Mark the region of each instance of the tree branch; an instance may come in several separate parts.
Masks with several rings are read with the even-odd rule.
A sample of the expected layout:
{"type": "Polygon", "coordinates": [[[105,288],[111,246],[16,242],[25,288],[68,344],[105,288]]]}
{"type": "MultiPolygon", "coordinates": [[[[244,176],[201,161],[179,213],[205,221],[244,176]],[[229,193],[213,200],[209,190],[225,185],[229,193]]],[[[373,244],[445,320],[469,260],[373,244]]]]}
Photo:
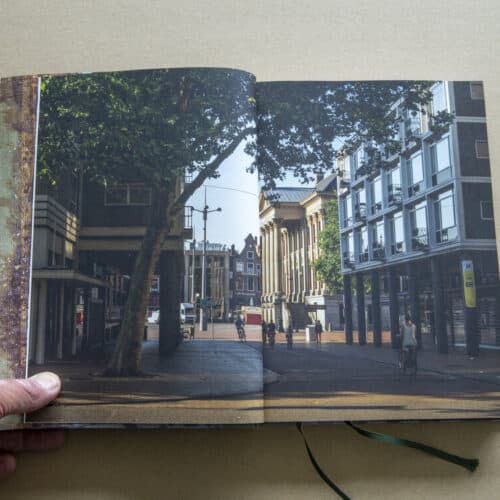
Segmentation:
{"type": "Polygon", "coordinates": [[[170,213],[173,215],[183,208],[187,201],[198,188],[202,186],[203,182],[217,171],[220,166],[237,148],[242,141],[248,136],[256,132],[256,127],[247,127],[240,132],[235,138],[231,144],[200,172],[192,182],[187,185],[183,191],[178,197],[173,204],[170,213]]]}

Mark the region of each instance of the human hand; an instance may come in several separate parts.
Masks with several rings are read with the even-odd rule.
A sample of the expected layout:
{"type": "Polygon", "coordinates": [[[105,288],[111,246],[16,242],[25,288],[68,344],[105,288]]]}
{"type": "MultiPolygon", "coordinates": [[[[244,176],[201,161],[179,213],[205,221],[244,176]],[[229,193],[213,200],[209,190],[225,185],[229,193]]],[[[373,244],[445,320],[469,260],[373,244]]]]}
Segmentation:
{"type": "MultiPolygon", "coordinates": [[[[20,379],[0,380],[0,418],[10,415],[31,412],[43,407],[56,398],[60,391],[61,383],[58,376],[49,372],[43,372],[26,379],[20,379]]],[[[64,440],[64,432],[59,430],[16,430],[12,431],[0,431],[0,480],[15,472],[16,464],[15,453],[22,451],[35,451],[52,449],[61,446],[64,440]]]]}

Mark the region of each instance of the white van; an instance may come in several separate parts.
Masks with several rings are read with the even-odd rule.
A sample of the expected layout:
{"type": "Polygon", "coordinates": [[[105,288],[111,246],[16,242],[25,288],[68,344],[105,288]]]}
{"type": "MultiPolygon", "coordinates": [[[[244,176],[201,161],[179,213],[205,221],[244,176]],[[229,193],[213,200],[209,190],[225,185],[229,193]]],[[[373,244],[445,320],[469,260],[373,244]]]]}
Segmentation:
{"type": "Polygon", "coordinates": [[[181,324],[194,324],[195,322],[195,310],[193,304],[189,303],[181,303],[180,306],[180,320],[181,324]]]}

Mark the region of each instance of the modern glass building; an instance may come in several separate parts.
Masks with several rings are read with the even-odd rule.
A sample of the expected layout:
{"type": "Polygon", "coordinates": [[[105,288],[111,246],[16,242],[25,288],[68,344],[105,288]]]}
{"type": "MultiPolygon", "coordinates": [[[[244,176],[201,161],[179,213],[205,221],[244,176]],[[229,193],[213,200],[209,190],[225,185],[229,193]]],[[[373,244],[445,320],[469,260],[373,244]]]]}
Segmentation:
{"type": "Polygon", "coordinates": [[[367,319],[364,290],[369,289],[371,301],[369,318],[376,345],[381,343],[381,304],[387,303],[390,310],[390,325],[392,342],[395,347],[401,314],[409,312],[417,326],[419,345],[444,353],[457,347],[465,347],[468,354],[476,354],[480,346],[500,348],[500,293],[493,213],[493,208],[483,87],[480,82],[436,82],[432,88],[432,99],[424,113],[403,112],[396,103],[392,111],[399,119],[399,130],[394,138],[401,144],[400,152],[382,145],[374,145],[378,154],[368,156],[366,144],[361,144],[356,152],[339,160],[339,207],[347,342],[352,342],[353,282],[355,287],[356,323],[361,344],[366,342],[367,319]],[[430,117],[440,111],[447,111],[454,115],[452,125],[436,132],[430,117]]]}

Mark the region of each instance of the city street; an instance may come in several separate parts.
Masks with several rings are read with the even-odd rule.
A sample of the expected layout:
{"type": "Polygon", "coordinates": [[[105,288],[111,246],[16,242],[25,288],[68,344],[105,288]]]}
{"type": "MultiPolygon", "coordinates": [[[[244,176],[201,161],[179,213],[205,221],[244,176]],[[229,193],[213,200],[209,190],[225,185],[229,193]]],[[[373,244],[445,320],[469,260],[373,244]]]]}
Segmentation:
{"type": "Polygon", "coordinates": [[[150,377],[116,379],[99,377],[100,363],[57,363],[39,368],[55,370],[63,376],[63,394],[53,406],[33,416],[36,421],[61,421],[59,415],[64,414],[64,422],[107,423],[127,423],[226,424],[259,422],[428,419],[454,419],[466,414],[472,418],[494,417],[500,409],[500,352],[484,350],[478,358],[470,359],[460,352],[442,355],[429,351],[419,352],[419,370],[417,376],[405,375],[397,368],[395,351],[390,348],[386,332],[384,347],[345,345],[343,332],[323,333],[323,344],[305,342],[303,333],[295,334],[293,349],[287,348],[284,334],[278,334],[274,349],[266,344],[262,355],[260,326],[246,326],[247,342],[239,342],[233,324],[219,324],[209,325],[208,332],[195,331],[195,340],[186,340],[171,357],[159,358],[157,354],[157,327],[151,326],[143,350],[143,364],[150,377]],[[263,412],[261,390],[264,381],[265,407],[263,412]]]}

